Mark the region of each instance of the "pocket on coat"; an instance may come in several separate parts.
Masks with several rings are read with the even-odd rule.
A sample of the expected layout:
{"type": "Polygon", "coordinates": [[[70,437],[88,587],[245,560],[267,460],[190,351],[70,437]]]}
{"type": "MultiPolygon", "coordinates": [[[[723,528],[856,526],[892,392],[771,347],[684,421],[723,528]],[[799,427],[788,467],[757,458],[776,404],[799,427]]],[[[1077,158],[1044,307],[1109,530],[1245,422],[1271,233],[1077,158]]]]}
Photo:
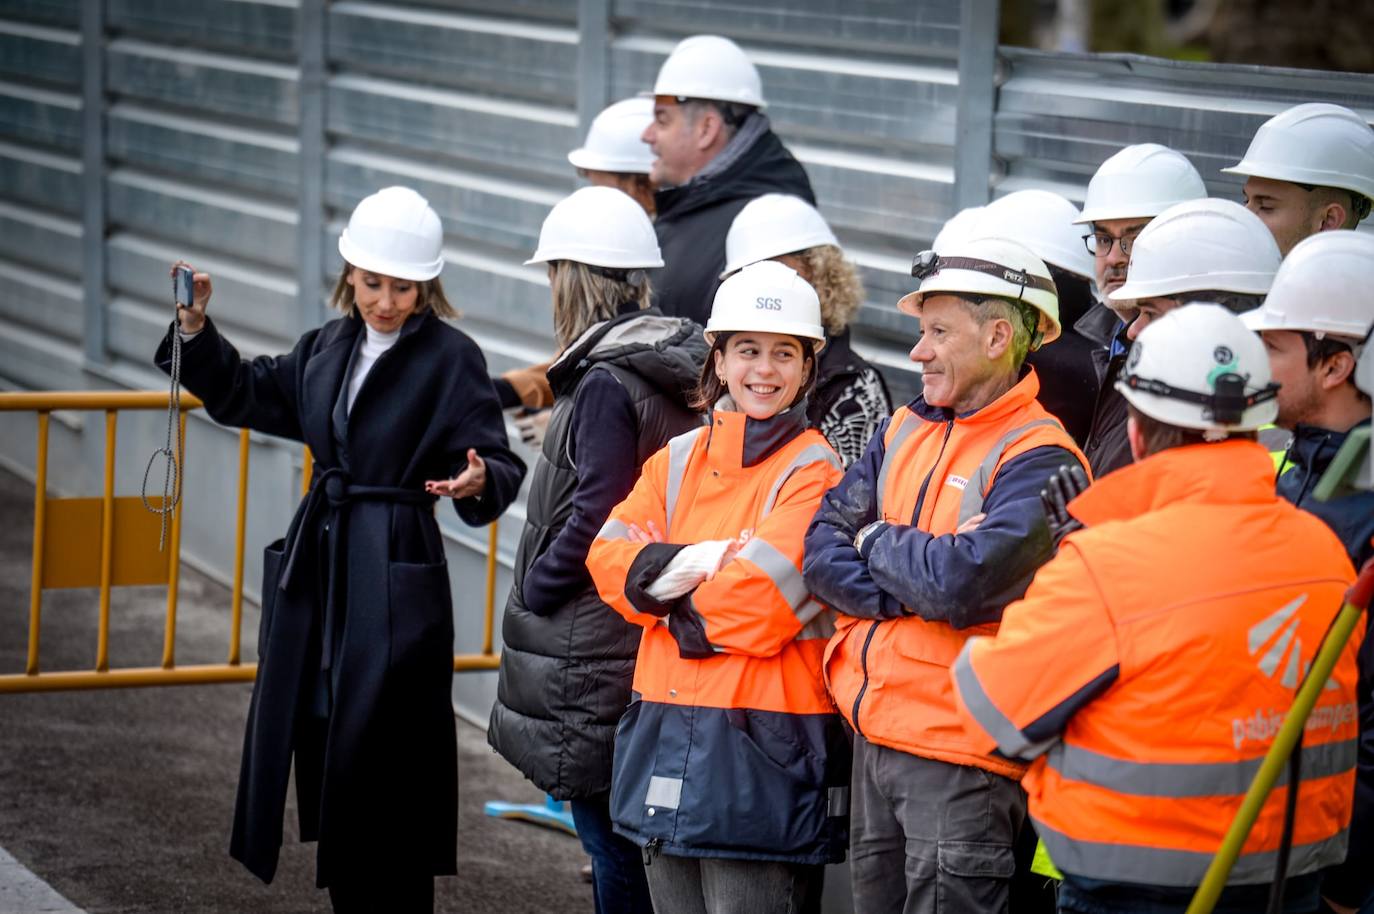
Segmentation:
{"type": "Polygon", "coordinates": [[[452,599],[446,561],[434,563],[415,563],[391,562],[388,567],[391,632],[391,652],[393,662],[415,655],[430,656],[437,652],[451,656],[453,649],[453,622],[452,599]]]}
{"type": "Polygon", "coordinates": [[[265,657],[267,644],[271,633],[271,624],[279,590],[281,567],[284,559],[285,547],[285,538],[278,538],[264,549],[261,591],[261,609],[257,648],[259,658],[265,657]]]}

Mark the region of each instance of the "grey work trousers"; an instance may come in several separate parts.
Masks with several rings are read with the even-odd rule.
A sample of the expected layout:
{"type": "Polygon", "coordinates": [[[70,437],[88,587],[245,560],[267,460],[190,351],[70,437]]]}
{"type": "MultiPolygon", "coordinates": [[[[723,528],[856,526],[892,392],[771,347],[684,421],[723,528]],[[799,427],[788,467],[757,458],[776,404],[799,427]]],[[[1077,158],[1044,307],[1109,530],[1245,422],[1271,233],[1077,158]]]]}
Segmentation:
{"type": "Polygon", "coordinates": [[[1013,844],[1026,816],[1025,797],[1017,782],[982,769],[924,758],[874,744],[855,735],[851,799],[851,869],[855,914],[997,914],[1008,910],[1010,884],[1015,868],[1013,844]]]}
{"type": "Polygon", "coordinates": [[[800,914],[815,882],[822,878],[823,866],[766,861],[684,857],[661,853],[653,857],[645,872],[655,914],[800,914]]]}

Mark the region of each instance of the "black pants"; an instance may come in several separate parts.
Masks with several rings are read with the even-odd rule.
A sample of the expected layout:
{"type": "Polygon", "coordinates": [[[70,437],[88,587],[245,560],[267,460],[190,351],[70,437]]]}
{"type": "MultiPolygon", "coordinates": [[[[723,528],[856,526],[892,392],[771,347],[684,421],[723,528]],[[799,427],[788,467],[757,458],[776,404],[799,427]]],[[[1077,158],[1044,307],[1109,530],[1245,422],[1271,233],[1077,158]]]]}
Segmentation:
{"type": "Polygon", "coordinates": [[[412,876],[398,877],[374,874],[371,878],[329,886],[328,891],[335,914],[432,914],[434,907],[434,878],[430,876],[412,876]]]}

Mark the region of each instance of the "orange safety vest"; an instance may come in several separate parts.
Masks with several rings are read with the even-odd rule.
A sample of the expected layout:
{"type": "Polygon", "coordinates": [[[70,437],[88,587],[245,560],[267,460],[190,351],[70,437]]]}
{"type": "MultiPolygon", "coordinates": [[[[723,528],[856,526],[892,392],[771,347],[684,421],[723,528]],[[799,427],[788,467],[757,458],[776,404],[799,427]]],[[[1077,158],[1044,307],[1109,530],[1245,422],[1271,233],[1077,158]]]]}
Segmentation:
{"type": "Polygon", "coordinates": [[[822,498],[841,476],[839,459],[818,431],[803,428],[805,413],[795,409],[760,424],[739,412],[716,411],[709,426],[680,435],[648,460],[632,493],[613,511],[590,549],[587,564],[602,599],[632,622],[645,626],[633,676],[636,695],[617,732],[610,807],[617,830],[643,845],[654,844],[669,853],[818,863],[842,860],[847,833],[848,748],[841,723],[823,683],[821,664],[825,644],[834,630],[834,613],[811,597],[800,574],[804,533],[822,498]],[[753,534],[737,556],[687,597],[682,616],[670,622],[698,626],[712,656],[686,658],[666,619],[638,610],[627,595],[627,581],[645,545],[627,539],[630,523],[646,529],[652,521],[670,544],[688,544],[753,534]],[[748,433],[779,421],[797,423],[791,439],[749,466],[743,461],[748,433]]]}
{"type": "MultiPolygon", "coordinates": [[[[1071,510],[1087,527],[1065,539],[1055,559],[1041,568],[1024,599],[1007,608],[998,637],[972,639],[955,665],[960,711],[979,747],[1036,759],[1023,780],[1036,829],[1057,866],[1067,873],[1113,882],[1182,886],[1198,885],[1223,838],[1355,574],[1341,543],[1320,520],[1274,496],[1272,462],[1255,442],[1235,441],[1170,449],[1110,474],[1072,503],[1071,510]]],[[[1352,804],[1357,743],[1357,635],[1347,646],[1305,729],[1291,874],[1304,874],[1342,861],[1352,804]]],[[[1282,782],[1266,802],[1230,878],[1235,885],[1271,881],[1287,790],[1282,782]]]]}
{"type": "MultiPolygon", "coordinates": [[[[996,623],[957,630],[944,621],[927,621],[916,616],[874,621],[841,615],[827,652],[826,669],[831,692],[840,711],[866,740],[919,756],[979,767],[1010,777],[1019,777],[1025,766],[976,749],[957,717],[948,670],[971,635],[996,633],[996,623]]],[[[904,405],[895,412],[884,439],[885,453],[876,485],[879,516],[888,523],[914,526],[933,535],[953,534],[962,522],[979,513],[1002,465],[1034,448],[1053,446],[1072,452],[1086,468],[1087,462],[1060,423],[1035,400],[1038,384],[1033,371],[998,399],[972,414],[945,422],[926,421],[904,405]],[[914,516],[920,499],[920,516],[914,516]]]]}

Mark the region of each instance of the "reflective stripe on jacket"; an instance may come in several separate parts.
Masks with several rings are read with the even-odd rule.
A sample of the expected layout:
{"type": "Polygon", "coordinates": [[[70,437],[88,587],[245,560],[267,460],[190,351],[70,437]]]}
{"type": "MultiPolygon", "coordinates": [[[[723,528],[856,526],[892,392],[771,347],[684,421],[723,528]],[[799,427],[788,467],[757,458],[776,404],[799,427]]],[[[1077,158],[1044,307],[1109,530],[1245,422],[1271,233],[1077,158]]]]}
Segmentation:
{"type": "Polygon", "coordinates": [[[842,613],[827,653],[826,671],[835,701],[852,726],[870,741],[913,754],[1018,777],[1024,766],[975,748],[956,716],[948,671],[969,635],[994,632],[1004,606],[1023,594],[1035,569],[1049,557],[1052,548],[1038,494],[1051,472],[1068,461],[1087,463],[1060,424],[1037,403],[1038,381],[1029,370],[1020,382],[992,403],[968,415],[957,416],[919,400],[897,411],[887,428],[824,501],[807,536],[806,579],[815,594],[842,613]],[[982,512],[987,515],[974,532],[953,535],[962,523],[982,512]],[[860,551],[852,545],[856,532],[873,522],[860,551]]]}
{"type": "MultiPolygon", "coordinates": [[[[1236,441],[1171,449],[1109,475],[1072,503],[1071,510],[1087,527],[1065,539],[1055,559],[1039,571],[1024,600],[1007,608],[998,637],[971,639],[953,671],[962,717],[981,748],[1035,761],[1023,781],[1038,832],[1060,870],[1101,880],[1171,886],[1197,885],[1214,856],[1355,573],[1340,544],[1321,522],[1273,496],[1271,463],[1262,446],[1236,441]]],[[[1343,859],[1351,808],[1357,733],[1356,670],[1357,636],[1346,648],[1305,729],[1299,801],[1290,874],[1305,874],[1343,859]]],[[[1287,790],[1281,786],[1268,799],[1232,874],[1232,884],[1271,881],[1287,790]]]]}
{"type": "Polygon", "coordinates": [[[642,845],[654,844],[671,854],[820,863],[842,859],[847,837],[848,744],[821,677],[821,656],[833,626],[833,614],[808,594],[800,570],[803,532],[822,495],[840,477],[839,460],[818,432],[805,429],[805,405],[761,423],[734,412],[716,411],[709,426],[679,436],[647,461],[632,494],[614,510],[590,551],[588,564],[602,599],[631,621],[645,626],[634,675],[635,700],[622,720],[616,738],[611,808],[616,830],[642,845]],[[685,544],[736,537],[752,530],[748,543],[715,576],[681,599],[661,603],[643,591],[685,544]],[[646,530],[650,521],[665,533],[666,543],[637,544],[627,537],[630,524],[646,530]]]}

